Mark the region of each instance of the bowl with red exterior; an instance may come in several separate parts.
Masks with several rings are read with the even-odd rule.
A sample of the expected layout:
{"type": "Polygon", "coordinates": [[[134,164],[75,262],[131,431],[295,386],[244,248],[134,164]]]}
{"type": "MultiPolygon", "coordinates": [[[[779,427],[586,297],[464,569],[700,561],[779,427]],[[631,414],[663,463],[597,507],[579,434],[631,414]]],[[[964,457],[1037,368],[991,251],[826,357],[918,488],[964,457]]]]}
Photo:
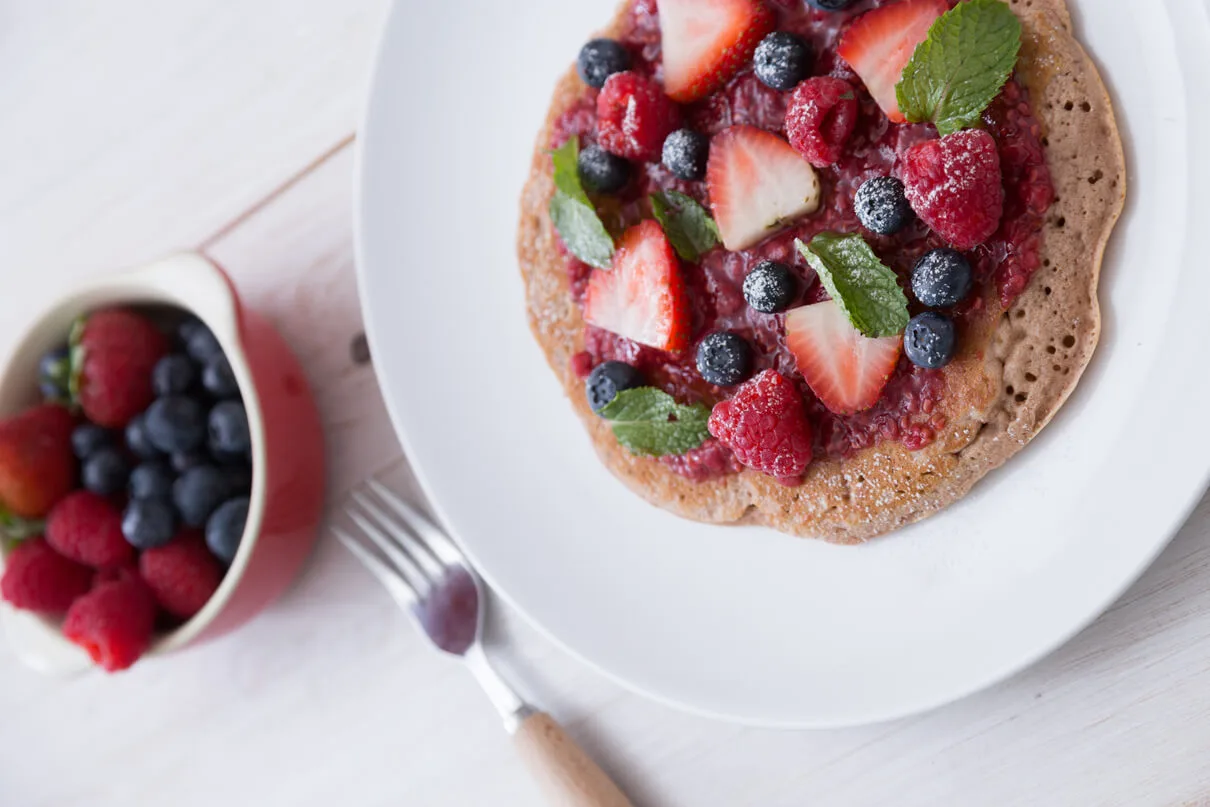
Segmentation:
{"type": "MultiPolygon", "coordinates": [[[[198,254],[179,254],[146,266],[81,284],[44,312],[13,347],[0,379],[0,418],[10,417],[39,402],[38,367],[40,357],[61,342],[80,316],[110,307],[174,308],[194,315],[213,331],[233,371],[246,408],[251,444],[252,485],[247,519],[240,545],[218,588],[200,611],[181,625],[157,634],[144,657],[167,654],[231,631],[257,614],[288,587],[308,556],[316,538],[323,505],[324,453],[321,421],[302,368],[282,337],[264,317],[244,306],[228,276],[212,262],[198,254]]],[[[46,672],[74,672],[93,666],[87,652],[62,636],[60,621],[0,604],[0,621],[15,652],[29,665],[46,672]]]]}

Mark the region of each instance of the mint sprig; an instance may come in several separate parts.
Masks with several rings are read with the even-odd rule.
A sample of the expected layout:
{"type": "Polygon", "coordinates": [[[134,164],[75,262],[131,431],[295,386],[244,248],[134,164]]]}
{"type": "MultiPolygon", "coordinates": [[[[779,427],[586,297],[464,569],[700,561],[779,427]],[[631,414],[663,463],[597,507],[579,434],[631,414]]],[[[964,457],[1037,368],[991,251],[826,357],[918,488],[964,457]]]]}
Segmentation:
{"type": "Polygon", "coordinates": [[[911,122],[933,122],[942,136],[976,125],[984,111],[999,93],[1015,67],[1021,46],[1022,25],[1016,15],[1003,0],[964,0],[936,20],[931,27],[926,40],[918,45],[896,88],[899,109],[911,122]]]}
{"type": "Polygon", "coordinates": [[[681,258],[694,263],[722,241],[717,225],[705,208],[690,196],[673,190],[658,191],[650,197],[655,218],[659,221],[673,247],[681,258]]]}
{"type": "Polygon", "coordinates": [[[808,245],[797,239],[796,245],[803,256],[815,270],[824,286],[855,328],[866,336],[874,338],[896,335],[905,329],[909,321],[907,301],[894,272],[881,261],[860,235],[825,232],[815,236],[808,245]]]}
{"type": "Polygon", "coordinates": [[[614,241],[601,221],[581,183],[578,172],[579,138],[573,135],[564,145],[552,152],[556,191],[550,202],[549,213],[556,229],[570,252],[582,261],[596,267],[606,269],[610,267],[614,251],[614,241]]]}
{"type": "Polygon", "coordinates": [[[686,405],[678,404],[674,398],[661,390],[648,386],[619,392],[615,398],[600,411],[601,416],[612,422],[612,429],[620,444],[636,455],[649,456],[680,455],[699,447],[710,436],[707,426],[711,410],[702,404],[686,405]]]}

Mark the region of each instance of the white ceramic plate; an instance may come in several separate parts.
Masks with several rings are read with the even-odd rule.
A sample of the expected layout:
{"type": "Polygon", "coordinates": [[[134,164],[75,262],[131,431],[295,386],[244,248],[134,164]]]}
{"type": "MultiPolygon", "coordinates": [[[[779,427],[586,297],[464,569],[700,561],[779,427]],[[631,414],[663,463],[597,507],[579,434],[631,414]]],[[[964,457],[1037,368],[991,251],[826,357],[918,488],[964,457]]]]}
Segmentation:
{"type": "Polygon", "coordinates": [[[1158,554],[1200,496],[1210,470],[1210,374],[1208,370],[1210,279],[1202,253],[1210,205],[1206,106],[1193,94],[1210,71],[1210,26],[1202,0],[1113,3],[1085,0],[1075,9],[1080,37],[1098,58],[1114,94],[1128,147],[1132,196],[1103,274],[1104,338],[1093,365],[1074,398],[1037,442],[943,515],[861,548],[840,548],[753,528],[715,528],[684,521],[644,504],[604,471],[527,328],[514,247],[517,201],[552,87],[588,35],[611,17],[615,0],[527,0],[523,3],[465,0],[457,4],[398,2],[386,26],[361,141],[357,247],[362,298],[377,368],[395,423],[435,505],[495,589],[563,645],[637,691],[694,711],[755,724],[824,728],[884,720],[943,704],[1000,680],[1046,654],[1098,616],[1158,554]]]}

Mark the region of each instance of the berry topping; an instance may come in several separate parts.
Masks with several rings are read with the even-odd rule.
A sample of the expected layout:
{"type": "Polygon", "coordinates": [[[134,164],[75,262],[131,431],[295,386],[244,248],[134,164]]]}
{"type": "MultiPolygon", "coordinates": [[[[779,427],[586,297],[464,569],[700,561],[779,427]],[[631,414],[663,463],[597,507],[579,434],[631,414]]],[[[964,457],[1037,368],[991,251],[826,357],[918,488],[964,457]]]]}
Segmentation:
{"type": "Polygon", "coordinates": [[[183,396],[170,396],[157,399],[145,413],[145,423],[147,435],[152,445],[161,452],[189,451],[202,445],[206,437],[206,413],[199,402],[192,398],[183,396]]]}
{"type": "Polygon", "coordinates": [[[100,449],[113,446],[116,441],[114,433],[110,430],[85,422],[74,429],[71,436],[71,443],[73,451],[76,457],[82,460],[87,458],[100,449]]]}
{"type": "Polygon", "coordinates": [[[828,409],[837,414],[853,414],[869,408],[875,404],[898,362],[902,343],[901,336],[873,338],[865,336],[854,327],[836,302],[827,301],[794,309],[786,315],[786,344],[795,357],[797,367],[815,394],[828,409]]]}
{"type": "Polygon", "coordinates": [[[127,448],[139,459],[154,459],[162,454],[152,442],[148,433],[145,415],[140,415],[130,421],[125,430],[125,440],[127,448]]]}
{"type": "Polygon", "coordinates": [[[223,577],[223,569],[207,548],[201,535],[189,530],[164,546],[148,549],[139,558],[139,573],[161,607],[176,618],[189,619],[201,610],[217,589],[223,577]]]}
{"type": "Polygon", "coordinates": [[[225,355],[220,354],[209,358],[202,370],[202,387],[213,399],[220,400],[241,397],[237,379],[225,355]]]}
{"type": "Polygon", "coordinates": [[[171,497],[175,475],[167,463],[162,460],[153,460],[143,462],[134,468],[130,475],[129,482],[129,495],[135,499],[158,498],[167,498],[171,497]]]}
{"type": "Polygon", "coordinates": [[[246,411],[242,403],[235,401],[225,401],[214,406],[209,415],[208,429],[209,433],[208,445],[211,453],[218,457],[232,456],[237,457],[247,456],[251,449],[251,440],[246,411]]]}
{"type": "Polygon", "coordinates": [[[973,279],[971,265],[962,254],[952,249],[940,248],[928,252],[918,260],[912,272],[911,283],[912,290],[917,299],[926,306],[941,308],[951,307],[961,302],[971,290],[973,279]]]}
{"type": "Polygon", "coordinates": [[[867,229],[881,235],[891,235],[900,231],[914,218],[914,214],[907,200],[903,183],[895,177],[884,176],[871,178],[862,184],[855,195],[854,206],[858,218],[867,229]]]}
{"type": "Polygon", "coordinates": [[[774,29],[775,17],[762,0],[660,0],[658,9],[662,37],[664,82],[669,96],[680,103],[690,103],[704,98],[721,87],[751,59],[760,41],[774,29]]]}
{"type": "Polygon", "coordinates": [[[709,137],[689,129],[681,129],[670,134],[664,143],[662,151],[662,160],[665,167],[676,177],[685,181],[699,181],[705,179],[710,146],[709,137]]]}
{"type": "Polygon", "coordinates": [[[196,366],[188,356],[181,354],[174,354],[162,358],[154,367],[152,377],[152,388],[156,396],[164,396],[185,393],[191,388],[196,380],[197,373],[196,366]]]}
{"type": "Polygon", "coordinates": [[[67,346],[62,346],[48,352],[39,361],[39,385],[41,393],[46,401],[66,402],[70,399],[69,384],[71,370],[70,351],[67,346]]]}
{"type": "Polygon", "coordinates": [[[123,539],[121,514],[108,500],[88,491],[77,491],[62,499],[48,515],[46,526],[46,541],[58,552],[71,560],[96,568],[112,568],[126,565],[133,560],[134,554],[130,545],[123,539]]]}
{"type": "Polygon", "coordinates": [[[738,460],[744,465],[774,477],[786,484],[798,484],[812,459],[812,433],[801,397],[793,383],[774,370],[767,370],[739,388],[733,398],[719,403],[713,409],[709,422],[710,433],[734,452],[738,460]]]}
{"type": "Polygon", "coordinates": [[[187,324],[182,324],[179,332],[182,338],[186,352],[197,364],[204,364],[213,356],[222,354],[222,348],[211,330],[199,321],[195,320],[187,320],[187,324]]]}
{"type": "Polygon", "coordinates": [[[0,503],[11,515],[29,519],[41,518],[75,486],[77,466],[72,447],[73,419],[67,409],[57,404],[42,404],[0,423],[0,503]]]}
{"type": "Polygon", "coordinates": [[[736,385],[747,379],[751,373],[753,361],[752,349],[748,342],[737,334],[722,331],[709,334],[699,343],[696,356],[696,366],[703,379],[713,385],[724,387],[736,385]]]}
{"type": "Polygon", "coordinates": [[[606,194],[616,193],[624,188],[633,174],[631,163],[624,158],[611,153],[597,145],[589,145],[578,154],[578,174],[584,186],[590,191],[606,194]]]}
{"type": "Polygon", "coordinates": [[[122,452],[112,446],[97,450],[83,462],[81,474],[83,488],[101,496],[109,496],[119,493],[126,487],[130,471],[130,466],[122,452]]]}
{"type": "Polygon", "coordinates": [[[634,72],[624,72],[611,76],[598,96],[597,103],[599,143],[608,151],[631,160],[653,162],[660,158],[663,144],[668,135],[679,127],[680,112],[655,82],[634,72]]]}
{"type": "Polygon", "coordinates": [[[937,18],[949,10],[947,0],[901,0],[866,12],[851,25],[842,38],[837,51],[839,56],[847,62],[863,81],[871,95],[891,121],[901,123],[907,121],[897,104],[896,87],[917,46],[927,38],[930,28],[937,18]]]}
{"type": "Polygon", "coordinates": [[[87,592],[91,588],[94,571],[90,568],[72,561],[59,554],[42,538],[30,538],[19,543],[6,558],[3,576],[0,580],[0,596],[16,608],[51,615],[65,613],[74,600],[87,592]]]}
{"type": "Polygon", "coordinates": [[[212,465],[200,465],[185,472],[176,480],[172,487],[172,500],[183,523],[190,527],[202,527],[210,516],[230,495],[227,477],[223,471],[212,465]]]}
{"type": "Polygon", "coordinates": [[[743,292],[746,300],[751,307],[758,312],[770,314],[783,312],[792,305],[798,293],[798,282],[790,267],[782,263],[766,260],[758,264],[746,277],[743,286],[743,292]]]}
{"type": "Polygon", "coordinates": [[[172,469],[178,474],[183,473],[196,466],[210,462],[210,457],[204,450],[196,450],[185,452],[174,452],[169,458],[172,469]]]}
{"type": "Polygon", "coordinates": [[[121,518],[120,525],[121,533],[130,546],[143,550],[166,544],[173,538],[176,530],[176,516],[168,499],[149,498],[131,500],[121,518]]]}
{"type": "Polygon", "coordinates": [[[606,361],[593,368],[585,382],[585,391],[588,402],[593,412],[599,414],[602,409],[615,399],[619,392],[642,386],[643,380],[639,371],[629,364],[617,361],[606,361]]]}
{"type": "Polygon", "coordinates": [[[85,649],[93,661],[110,673],[128,668],[148,649],[152,638],[157,609],[153,593],[138,576],[124,575],[115,580],[101,583],[73,603],[64,620],[63,631],[66,638],[85,649]]]}
{"type": "Polygon", "coordinates": [[[934,312],[925,312],[913,318],[908,324],[904,338],[904,350],[909,360],[914,364],[923,368],[934,369],[944,367],[952,360],[956,345],[956,332],[952,320],[941,314],[934,312]]]}
{"type": "Polygon", "coordinates": [[[756,244],[793,221],[818,209],[820,202],[820,184],[814,169],[784,140],[772,133],[749,126],[734,126],[716,135],[712,142],[708,170],[708,187],[714,216],[724,244],[729,251],[741,251],[756,244]]]}
{"type": "Polygon", "coordinates": [[[967,130],[915,145],[904,154],[901,172],[908,200],[920,219],[958,250],[971,249],[987,240],[998,228],[1003,212],[1005,195],[1002,182],[1000,160],[995,140],[985,130],[967,130]]]}
{"type": "Polygon", "coordinates": [[[826,167],[838,161],[856,125],[859,110],[854,89],[847,81],[832,77],[813,77],[801,83],[791,96],[786,116],[786,129],[791,145],[816,167],[826,167]]]}
{"type": "Polygon", "coordinates": [[[96,312],[83,321],[73,333],[73,368],[75,397],[85,416],[94,423],[109,428],[122,428],[151,403],[153,396],[151,379],[153,368],[168,351],[168,340],[151,321],[140,315],[123,309],[112,309],[96,312]]]}
{"type": "Polygon", "coordinates": [[[225,563],[230,564],[236,555],[244,532],[250,503],[248,498],[242,497],[228,501],[219,507],[207,522],[205,533],[206,544],[212,553],[225,563]]]}
{"type": "Polygon", "coordinates": [[[678,258],[657,221],[647,220],[629,229],[622,238],[610,270],[594,270],[589,280],[584,306],[584,317],[589,323],[644,345],[672,352],[682,351],[689,343],[690,307],[678,258]]]}
{"type": "Polygon", "coordinates": [[[810,74],[812,55],[810,47],[803,39],[788,32],[778,31],[765,37],[755,51],[754,60],[755,73],[758,79],[770,88],[785,91],[792,90],[810,74]]]}
{"type": "Polygon", "coordinates": [[[845,9],[854,4],[855,0],[808,0],[809,5],[815,8],[826,11],[837,11],[845,9]]]}
{"type": "Polygon", "coordinates": [[[610,76],[629,70],[631,65],[630,53],[619,42],[604,38],[590,40],[580,51],[577,62],[578,73],[583,81],[590,86],[597,89],[602,88],[610,76]]]}

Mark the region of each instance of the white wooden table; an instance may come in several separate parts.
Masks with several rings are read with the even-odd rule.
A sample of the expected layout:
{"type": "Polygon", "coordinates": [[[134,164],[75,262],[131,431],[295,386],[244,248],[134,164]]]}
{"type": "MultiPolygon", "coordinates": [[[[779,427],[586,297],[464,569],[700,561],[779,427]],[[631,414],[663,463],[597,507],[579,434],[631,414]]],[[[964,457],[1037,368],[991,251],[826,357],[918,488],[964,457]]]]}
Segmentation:
{"type": "MultiPolygon", "coordinates": [[[[381,469],[408,479],[369,367],[353,362],[349,347],[361,330],[351,255],[352,141],[373,43],[387,0],[106,0],[11,0],[0,6],[0,278],[0,344],[12,337],[56,290],[85,275],[141,262],[177,248],[200,248],[228,267],[248,300],[276,320],[301,356],[319,395],[332,459],[328,499],[337,502],[354,481],[381,469]]],[[[38,677],[0,648],[0,807],[237,806],[539,805],[539,801],[489,706],[468,676],[424,647],[371,578],[326,537],[305,575],[285,599],[238,633],[174,658],[141,664],[125,675],[64,681],[38,677]]],[[[517,617],[497,607],[491,633],[502,669],[535,701],[551,710],[621,781],[641,807],[801,807],[805,805],[1210,805],[1210,498],[1152,570],[1106,616],[1058,653],[1003,685],[939,711],[886,725],[837,732],[787,733],[745,729],[680,714],[629,693],[560,651],[517,617]]]]}

